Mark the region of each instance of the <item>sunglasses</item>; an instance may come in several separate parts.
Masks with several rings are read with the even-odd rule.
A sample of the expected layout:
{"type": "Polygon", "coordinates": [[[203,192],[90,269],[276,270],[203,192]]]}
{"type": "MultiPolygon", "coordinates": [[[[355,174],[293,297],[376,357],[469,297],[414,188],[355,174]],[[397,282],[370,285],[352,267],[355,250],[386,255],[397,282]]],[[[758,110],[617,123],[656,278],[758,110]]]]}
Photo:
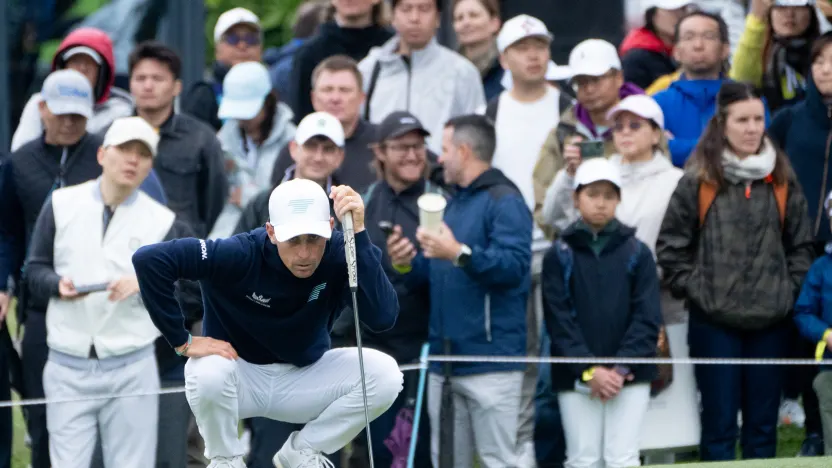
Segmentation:
{"type": "MultiPolygon", "coordinates": [[[[626,126],[632,131],[637,131],[641,129],[644,123],[639,121],[630,121],[626,126]]],[[[625,124],[621,122],[616,122],[613,128],[613,132],[622,132],[625,128],[625,124]]]]}
{"type": "Polygon", "coordinates": [[[249,33],[242,34],[234,33],[230,33],[224,36],[224,42],[232,46],[236,46],[242,42],[249,46],[258,46],[261,42],[259,34],[249,33]]]}

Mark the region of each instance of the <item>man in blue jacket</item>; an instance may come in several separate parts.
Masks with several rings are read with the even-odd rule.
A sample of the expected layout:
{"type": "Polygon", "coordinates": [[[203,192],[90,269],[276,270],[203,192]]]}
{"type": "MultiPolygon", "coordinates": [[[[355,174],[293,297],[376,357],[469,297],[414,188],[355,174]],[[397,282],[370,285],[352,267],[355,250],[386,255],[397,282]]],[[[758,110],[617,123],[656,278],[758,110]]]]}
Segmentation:
{"type": "MultiPolygon", "coordinates": [[[[322,187],[313,181],[296,179],[280,184],[272,193],[269,205],[270,222],[254,231],[219,240],[181,239],[143,247],[132,256],[144,303],[159,331],[179,355],[190,357],[185,367],[186,395],[205,443],[205,454],[212,468],[243,468],[244,448],[238,437],[239,419],[262,417],[307,425],[292,435],[272,460],[278,468],[323,467],[331,465],[321,453],[330,454],[342,448],[366,427],[356,348],[330,349],[330,331],[336,316],[350,300],[343,233],[332,230],[329,200],[322,187]],[[181,278],[200,281],[204,302],[204,337],[192,337],[185,327],[174,293],[174,283],[181,278]]],[[[399,310],[396,294],[381,265],[381,251],[372,244],[364,226],[364,207],[360,196],[348,186],[335,186],[331,191],[335,213],[341,221],[346,212],[353,212],[358,279],[357,300],[363,324],[377,332],[393,327],[399,310]]],[[[372,419],[387,411],[402,389],[402,375],[394,359],[376,350],[366,349],[364,353],[368,408],[372,419]]]]}
{"type": "MultiPolygon", "coordinates": [[[[388,239],[388,253],[397,270],[407,273],[412,284],[429,283],[431,291],[431,305],[429,338],[432,354],[445,354],[443,342],[450,342],[451,354],[463,355],[524,356],[526,352],[526,310],[531,284],[531,264],[532,216],[519,189],[500,171],[491,167],[496,141],[494,127],[486,116],[468,115],[451,119],[444,128],[441,161],[446,182],[457,185],[457,191],[444,210],[444,223],[438,233],[419,228],[416,235],[423,252],[417,255],[414,244],[397,231],[388,239]]],[[[524,363],[454,363],[451,384],[454,395],[456,419],[454,457],[454,466],[471,467],[475,451],[483,468],[503,468],[515,465],[518,418],[524,363]]],[[[443,383],[438,362],[431,367],[428,401],[428,410],[431,422],[433,466],[438,466],[441,389],[443,383]]]]}

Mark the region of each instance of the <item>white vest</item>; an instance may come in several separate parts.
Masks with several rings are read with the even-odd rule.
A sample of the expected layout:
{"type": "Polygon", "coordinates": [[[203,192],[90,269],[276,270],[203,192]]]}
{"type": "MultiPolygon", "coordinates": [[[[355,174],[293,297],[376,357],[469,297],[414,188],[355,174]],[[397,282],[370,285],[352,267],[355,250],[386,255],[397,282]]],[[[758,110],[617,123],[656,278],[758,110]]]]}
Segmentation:
{"type": "MultiPolygon", "coordinates": [[[[140,191],[116,209],[110,221],[105,235],[103,235],[103,206],[98,179],[81,184],[57,190],[51,194],[56,230],[54,241],[54,269],[59,276],[70,278],[77,286],[111,282],[125,275],[135,275],[131,256],[140,247],[162,241],[170,230],[175,219],[173,212],[140,191]]],[[[95,346],[96,354],[101,358],[123,355],[150,345],[160,334],[152,322],[138,294],[117,302],[108,301],[109,291],[90,294],[78,300],[68,301],[52,297],[46,313],[47,343],[50,348],[73,356],[88,357],[91,345],[95,346]]]]}

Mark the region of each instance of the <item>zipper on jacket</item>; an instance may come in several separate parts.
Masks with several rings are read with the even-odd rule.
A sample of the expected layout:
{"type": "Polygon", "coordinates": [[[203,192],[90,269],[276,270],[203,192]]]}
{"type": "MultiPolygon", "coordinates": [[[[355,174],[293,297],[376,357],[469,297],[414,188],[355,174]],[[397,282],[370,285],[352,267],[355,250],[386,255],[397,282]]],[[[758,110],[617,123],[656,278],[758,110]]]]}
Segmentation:
{"type": "MultiPolygon", "coordinates": [[[[830,151],[830,146],[832,143],[832,129],[828,133],[825,149],[824,160],[824,165],[821,189],[820,191],[818,208],[815,221],[814,232],[815,238],[818,234],[824,208],[823,209],[826,196],[826,186],[828,174],[830,151]]],[[[832,106],[827,106],[827,116],[831,123],[832,121],[832,106]]]]}
{"type": "Polygon", "coordinates": [[[409,56],[403,56],[402,58],[404,62],[407,69],[407,78],[406,101],[406,110],[410,113],[411,88],[412,72],[412,65],[411,60],[409,56]]]}
{"type": "Polygon", "coordinates": [[[492,342],[491,327],[491,313],[490,294],[486,294],[485,297],[485,328],[486,338],[488,342],[492,342]]]}

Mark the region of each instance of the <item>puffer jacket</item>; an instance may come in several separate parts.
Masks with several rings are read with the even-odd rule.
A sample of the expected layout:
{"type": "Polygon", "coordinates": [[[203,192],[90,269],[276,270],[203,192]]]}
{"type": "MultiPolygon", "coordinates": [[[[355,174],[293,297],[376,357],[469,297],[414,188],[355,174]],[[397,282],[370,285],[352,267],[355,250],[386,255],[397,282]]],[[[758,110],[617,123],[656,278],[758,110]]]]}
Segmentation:
{"type": "Polygon", "coordinates": [[[699,314],[704,320],[734,329],[758,330],[782,321],[791,311],[813,257],[813,240],[806,199],[793,174],[789,178],[785,222],[781,229],[779,212],[772,184],[762,180],[754,181],[751,185],[726,183],[719,191],[708,211],[703,226],[699,227],[699,175],[691,171],[683,176],[671,198],[660,232],[656,247],[659,266],[663,269],[663,280],[676,298],[687,300],[692,314],[699,314]]]}

